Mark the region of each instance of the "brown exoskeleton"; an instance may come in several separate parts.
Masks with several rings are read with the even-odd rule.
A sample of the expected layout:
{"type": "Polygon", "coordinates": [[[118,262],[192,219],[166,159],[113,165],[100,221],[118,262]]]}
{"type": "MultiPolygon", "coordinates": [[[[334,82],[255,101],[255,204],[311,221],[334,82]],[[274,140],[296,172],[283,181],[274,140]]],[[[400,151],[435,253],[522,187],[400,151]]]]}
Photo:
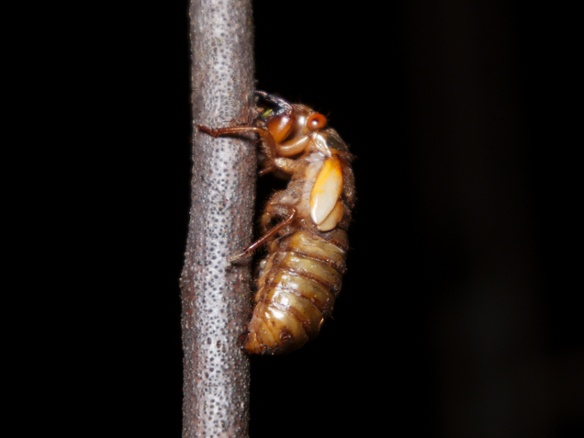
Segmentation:
{"type": "Polygon", "coordinates": [[[226,127],[215,129],[203,126],[198,128],[214,137],[252,132],[258,134],[263,154],[261,173],[272,172],[289,179],[288,187],[273,194],[266,205],[260,221],[262,236],[238,256],[246,256],[263,244],[267,245],[267,255],[260,263],[254,311],[245,337],[244,347],[247,352],[258,354],[273,354],[284,353],[299,348],[318,334],[325,318],[331,314],[334,302],[341,288],[348,245],[347,231],[355,198],[353,172],[350,164],[352,157],[347,146],[334,129],[327,127],[327,117],[304,105],[290,104],[284,100],[264,92],[256,92],[258,116],[251,125],[226,127]]]}

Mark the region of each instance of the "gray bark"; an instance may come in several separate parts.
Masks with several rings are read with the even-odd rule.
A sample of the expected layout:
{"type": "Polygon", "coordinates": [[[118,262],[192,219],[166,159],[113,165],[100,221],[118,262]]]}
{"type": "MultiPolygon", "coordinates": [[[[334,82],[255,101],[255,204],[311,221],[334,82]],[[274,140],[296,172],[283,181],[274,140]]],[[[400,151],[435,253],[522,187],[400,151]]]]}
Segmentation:
{"type": "Polygon", "coordinates": [[[192,0],[190,4],[192,63],[193,161],[191,190],[192,194],[189,229],[183,271],[181,277],[184,367],[183,438],[204,437],[248,437],[249,409],[249,361],[238,342],[250,315],[250,267],[245,264],[230,266],[227,259],[251,243],[256,171],[256,155],[253,141],[242,138],[214,138],[197,130],[199,124],[216,127],[249,122],[253,102],[254,80],[252,8],[249,0],[192,0]]]}

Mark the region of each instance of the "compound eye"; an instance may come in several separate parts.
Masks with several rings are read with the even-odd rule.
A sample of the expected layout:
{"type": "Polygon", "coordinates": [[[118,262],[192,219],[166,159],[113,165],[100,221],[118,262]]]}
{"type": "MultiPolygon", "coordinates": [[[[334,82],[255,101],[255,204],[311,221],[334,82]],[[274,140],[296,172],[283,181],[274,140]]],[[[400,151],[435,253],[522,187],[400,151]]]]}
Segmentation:
{"type": "Polygon", "coordinates": [[[321,129],[326,126],[327,122],[326,118],[323,114],[319,113],[315,113],[308,117],[306,124],[308,129],[313,130],[313,131],[321,129]]]}

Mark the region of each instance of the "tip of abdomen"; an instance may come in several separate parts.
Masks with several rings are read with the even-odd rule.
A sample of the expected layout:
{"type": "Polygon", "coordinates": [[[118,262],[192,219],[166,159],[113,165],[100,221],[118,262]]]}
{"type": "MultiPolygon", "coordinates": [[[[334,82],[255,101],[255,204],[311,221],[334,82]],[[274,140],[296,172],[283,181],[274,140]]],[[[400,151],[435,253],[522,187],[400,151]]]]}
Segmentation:
{"type": "Polygon", "coordinates": [[[252,354],[269,355],[273,355],[287,353],[301,347],[309,340],[309,337],[300,323],[296,319],[290,320],[289,316],[283,320],[282,318],[275,318],[274,312],[265,311],[262,318],[254,314],[248,328],[248,332],[244,342],[244,347],[245,351],[252,354]]]}

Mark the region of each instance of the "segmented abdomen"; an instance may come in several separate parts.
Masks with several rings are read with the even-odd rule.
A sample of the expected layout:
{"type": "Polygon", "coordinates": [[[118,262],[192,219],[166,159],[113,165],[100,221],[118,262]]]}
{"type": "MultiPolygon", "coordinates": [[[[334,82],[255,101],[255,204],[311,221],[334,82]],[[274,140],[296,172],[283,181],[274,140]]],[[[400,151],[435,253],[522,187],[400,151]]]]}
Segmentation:
{"type": "Polygon", "coordinates": [[[245,346],[246,352],[258,354],[274,354],[287,352],[300,347],[317,335],[325,318],[330,315],[337,295],[341,288],[342,276],[345,270],[345,260],[348,247],[347,232],[340,227],[326,233],[311,230],[300,230],[272,242],[269,254],[262,264],[262,269],[258,279],[258,290],[255,297],[256,305],[249,325],[245,346]]]}

